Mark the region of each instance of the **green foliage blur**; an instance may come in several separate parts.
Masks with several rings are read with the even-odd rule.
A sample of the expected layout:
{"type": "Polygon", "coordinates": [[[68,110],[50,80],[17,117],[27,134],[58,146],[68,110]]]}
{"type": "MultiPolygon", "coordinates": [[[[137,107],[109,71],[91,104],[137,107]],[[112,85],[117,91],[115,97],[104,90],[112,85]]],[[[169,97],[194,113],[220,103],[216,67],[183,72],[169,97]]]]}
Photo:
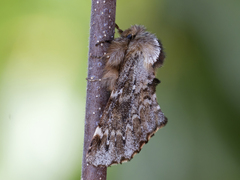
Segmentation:
{"type": "MultiPolygon", "coordinates": [[[[123,180],[204,180],[208,179],[215,180],[240,180],[240,141],[239,137],[240,121],[240,19],[240,1],[208,0],[137,0],[118,0],[117,5],[116,23],[124,30],[134,24],[143,24],[162,41],[166,54],[165,66],[158,70],[158,78],[162,81],[157,90],[158,101],[163,111],[169,120],[168,124],[158,132],[130,162],[108,168],[108,180],[123,180]]],[[[12,0],[0,2],[0,180],[80,180],[83,139],[86,87],[89,30],[91,2],[71,0],[67,1],[37,0],[12,0]]]]}

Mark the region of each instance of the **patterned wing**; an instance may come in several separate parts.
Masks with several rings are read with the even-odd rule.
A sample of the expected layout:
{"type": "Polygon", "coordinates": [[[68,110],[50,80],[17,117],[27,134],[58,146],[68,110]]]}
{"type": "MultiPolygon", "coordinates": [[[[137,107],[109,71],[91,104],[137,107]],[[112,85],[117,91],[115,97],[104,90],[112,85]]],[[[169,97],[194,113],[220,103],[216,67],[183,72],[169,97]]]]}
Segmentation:
{"type": "Polygon", "coordinates": [[[162,112],[157,102],[155,93],[156,89],[156,85],[161,81],[155,78],[154,70],[150,70],[144,67],[144,57],[141,52],[138,52],[126,59],[121,67],[119,77],[115,88],[112,92],[99,124],[95,132],[87,154],[87,162],[95,166],[107,166],[124,162],[131,160],[136,153],[140,152],[142,147],[153,135],[156,131],[167,123],[167,119],[162,112]]]}

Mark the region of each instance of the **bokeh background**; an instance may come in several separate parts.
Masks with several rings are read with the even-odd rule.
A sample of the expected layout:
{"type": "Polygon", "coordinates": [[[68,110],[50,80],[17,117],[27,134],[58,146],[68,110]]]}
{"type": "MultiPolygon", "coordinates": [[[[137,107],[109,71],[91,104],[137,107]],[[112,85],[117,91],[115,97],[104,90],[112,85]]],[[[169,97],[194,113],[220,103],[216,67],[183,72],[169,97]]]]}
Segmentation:
{"type": "MultiPolygon", "coordinates": [[[[151,180],[204,180],[208,179],[215,180],[240,180],[240,49],[240,1],[232,0],[137,0],[118,0],[116,21],[121,28],[125,29],[134,24],[140,24],[144,25],[161,39],[167,55],[164,66],[158,72],[158,78],[162,81],[157,90],[158,101],[163,111],[169,120],[167,126],[160,130],[156,134],[135,158],[128,163],[108,168],[108,179],[121,180],[126,179],[151,180]]],[[[70,0],[66,1],[44,0],[8,0],[0,2],[0,180],[80,180],[82,154],[86,90],[87,62],[91,1],[70,0]]]]}

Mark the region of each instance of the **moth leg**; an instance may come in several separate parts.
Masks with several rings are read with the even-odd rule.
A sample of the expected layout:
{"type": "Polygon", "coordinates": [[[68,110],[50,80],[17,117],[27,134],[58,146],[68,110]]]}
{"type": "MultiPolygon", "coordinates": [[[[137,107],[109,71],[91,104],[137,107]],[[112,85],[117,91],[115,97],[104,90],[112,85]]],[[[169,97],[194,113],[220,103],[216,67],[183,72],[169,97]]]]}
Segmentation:
{"type": "Polygon", "coordinates": [[[86,78],[86,80],[91,82],[102,81],[102,79],[96,79],[90,78],[86,78]]]}
{"type": "MultiPolygon", "coordinates": [[[[100,45],[102,43],[110,43],[113,41],[111,40],[104,40],[100,41],[94,45],[96,46],[100,45]]],[[[118,31],[119,34],[123,34],[121,33],[123,32],[119,27],[115,22],[115,27],[118,31]]]]}
{"type": "Polygon", "coordinates": [[[94,45],[96,46],[100,45],[102,43],[111,43],[112,40],[104,40],[100,41],[94,45]]]}
{"type": "Polygon", "coordinates": [[[102,56],[90,55],[91,58],[102,59],[104,57],[102,56]]]}

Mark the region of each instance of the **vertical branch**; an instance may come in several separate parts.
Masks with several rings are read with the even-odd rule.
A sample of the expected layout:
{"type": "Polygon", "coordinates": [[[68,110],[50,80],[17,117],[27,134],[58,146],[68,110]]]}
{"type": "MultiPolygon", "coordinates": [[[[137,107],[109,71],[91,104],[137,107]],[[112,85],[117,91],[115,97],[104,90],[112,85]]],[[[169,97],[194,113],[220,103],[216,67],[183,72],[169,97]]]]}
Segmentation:
{"type": "Polygon", "coordinates": [[[89,47],[88,70],[87,95],[86,106],[85,126],[84,139],[84,143],[82,165],[82,180],[106,180],[107,168],[105,167],[95,167],[86,163],[86,155],[92,138],[96,127],[99,121],[101,115],[109,97],[109,93],[101,86],[101,82],[97,80],[102,78],[103,70],[105,63],[100,57],[104,55],[109,45],[108,43],[102,43],[96,47],[95,44],[105,40],[112,40],[114,36],[115,22],[116,0],[92,0],[91,16],[90,33],[89,47]]]}

